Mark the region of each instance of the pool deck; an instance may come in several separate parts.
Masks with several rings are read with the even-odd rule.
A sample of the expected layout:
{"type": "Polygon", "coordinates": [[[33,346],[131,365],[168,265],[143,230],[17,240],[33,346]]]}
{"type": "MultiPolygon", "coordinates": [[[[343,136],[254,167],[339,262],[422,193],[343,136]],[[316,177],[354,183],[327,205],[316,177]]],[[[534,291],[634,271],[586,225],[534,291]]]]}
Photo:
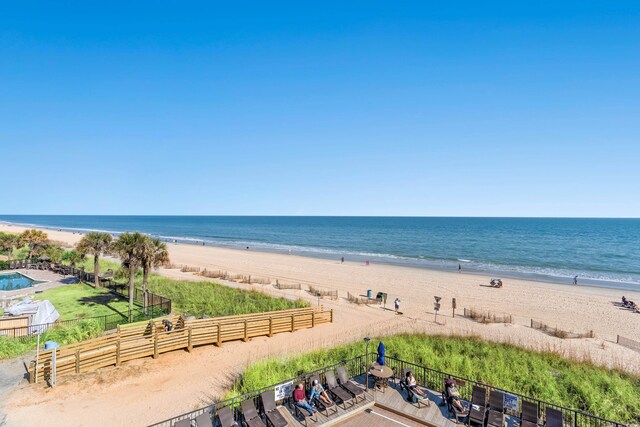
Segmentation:
{"type": "Polygon", "coordinates": [[[0,307],[7,307],[12,301],[29,295],[38,292],[78,282],[78,279],[72,276],[63,276],[48,270],[26,269],[18,269],[16,270],[8,270],[0,271],[0,275],[6,274],[19,273],[24,275],[34,280],[43,282],[25,288],[9,291],[0,291],[0,307]]]}

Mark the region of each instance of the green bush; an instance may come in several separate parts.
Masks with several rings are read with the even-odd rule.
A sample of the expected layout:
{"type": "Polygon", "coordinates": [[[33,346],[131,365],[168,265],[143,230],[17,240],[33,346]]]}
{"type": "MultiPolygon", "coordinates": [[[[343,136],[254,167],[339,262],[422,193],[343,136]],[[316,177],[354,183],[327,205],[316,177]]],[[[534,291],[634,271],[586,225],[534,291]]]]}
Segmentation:
{"type": "MultiPolygon", "coordinates": [[[[467,338],[416,335],[398,335],[384,339],[388,355],[427,366],[431,368],[535,397],[542,400],[577,409],[605,418],[621,422],[640,422],[640,379],[621,372],[600,368],[587,363],[570,361],[553,354],[532,352],[514,346],[483,341],[478,339],[467,338]]],[[[231,397],[296,376],[301,372],[307,372],[363,354],[365,350],[362,341],[353,344],[286,358],[271,359],[253,364],[243,374],[229,395],[231,397]]],[[[376,343],[369,350],[375,351],[376,343]]]]}

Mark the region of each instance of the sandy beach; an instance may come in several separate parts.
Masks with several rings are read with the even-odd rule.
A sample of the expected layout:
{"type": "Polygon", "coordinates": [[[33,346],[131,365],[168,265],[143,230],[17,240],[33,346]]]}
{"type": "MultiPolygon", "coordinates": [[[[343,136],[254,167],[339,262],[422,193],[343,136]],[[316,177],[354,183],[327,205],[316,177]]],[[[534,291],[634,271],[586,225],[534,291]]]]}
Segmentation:
{"type": "MultiPolygon", "coordinates": [[[[613,305],[624,295],[619,290],[508,279],[500,290],[488,286],[489,276],[375,264],[365,264],[252,251],[176,244],[168,244],[172,263],[223,271],[338,291],[338,300],[320,300],[322,304],[335,310],[335,323],[314,329],[253,340],[248,343],[230,343],[222,348],[200,347],[192,353],[176,352],[165,355],[156,360],[139,360],[118,368],[110,368],[66,380],[54,389],[24,384],[11,393],[3,403],[7,426],[56,425],[140,425],[157,421],[200,407],[223,395],[236,374],[251,362],[262,358],[327,347],[369,336],[380,336],[402,331],[462,335],[477,335],[489,340],[511,343],[535,350],[548,351],[579,359],[590,360],[596,364],[640,374],[640,354],[614,343],[618,334],[640,341],[640,316],[613,305]],[[347,291],[358,296],[369,290],[388,292],[390,308],[395,298],[400,298],[402,317],[378,306],[357,306],[346,301],[347,291]],[[465,308],[514,317],[511,324],[480,324],[458,315],[452,317],[452,297],[457,299],[457,315],[465,308]],[[531,319],[567,330],[579,332],[594,331],[595,339],[560,339],[529,327],[531,319]],[[436,325],[434,321],[433,297],[442,296],[442,308],[436,325]]],[[[262,291],[270,294],[304,299],[316,305],[318,299],[305,291],[280,291],[269,285],[225,284],[262,291]]],[[[82,235],[45,229],[51,239],[73,245],[82,235]]],[[[192,280],[208,280],[176,269],[160,269],[160,273],[171,277],[192,280]]],[[[2,224],[0,231],[20,232],[25,228],[2,224]]],[[[640,301],[640,293],[625,293],[629,299],[640,301]]]]}

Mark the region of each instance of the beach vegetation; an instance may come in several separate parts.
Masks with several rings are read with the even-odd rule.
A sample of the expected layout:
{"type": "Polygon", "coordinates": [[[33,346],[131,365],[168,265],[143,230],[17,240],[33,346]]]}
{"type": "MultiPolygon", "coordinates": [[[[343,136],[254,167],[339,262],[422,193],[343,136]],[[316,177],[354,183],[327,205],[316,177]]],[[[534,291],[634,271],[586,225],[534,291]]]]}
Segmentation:
{"type": "Polygon", "coordinates": [[[8,261],[11,261],[15,250],[21,246],[22,244],[19,234],[4,232],[0,232],[0,253],[5,254],[7,257],[8,261]]]}
{"type": "MultiPolygon", "coordinates": [[[[387,349],[387,355],[426,366],[430,368],[534,397],[540,400],[583,411],[611,420],[628,423],[640,422],[640,378],[615,370],[609,370],[585,362],[573,361],[554,354],[529,351],[512,345],[489,342],[474,338],[414,334],[390,336],[383,339],[387,349]]],[[[363,354],[365,350],[364,343],[360,341],[352,344],[284,358],[275,358],[255,363],[248,367],[233,387],[228,397],[238,395],[263,387],[363,354]]]]}
{"type": "MultiPolygon", "coordinates": [[[[96,337],[102,334],[103,330],[100,322],[92,319],[88,319],[71,326],[61,326],[52,328],[42,333],[40,341],[42,346],[45,341],[54,341],[62,345],[74,343],[96,337]]],[[[35,349],[37,345],[37,336],[34,335],[26,339],[17,339],[0,336],[0,359],[4,359],[16,357],[35,349]]]]}
{"type": "Polygon", "coordinates": [[[112,237],[110,233],[96,232],[91,232],[84,235],[81,240],[77,243],[76,248],[77,253],[81,256],[89,255],[93,256],[93,267],[95,286],[100,288],[100,281],[99,277],[100,271],[100,257],[109,253],[111,249],[112,241],[112,237]]]}
{"type": "Polygon", "coordinates": [[[81,253],[76,250],[65,250],[61,255],[61,261],[70,266],[74,268],[85,259],[85,254],[81,253]]]}
{"type": "Polygon", "coordinates": [[[28,251],[27,258],[30,259],[35,255],[39,253],[43,250],[48,243],[48,235],[44,232],[40,230],[34,229],[28,229],[20,234],[20,241],[27,245],[28,251]]]}

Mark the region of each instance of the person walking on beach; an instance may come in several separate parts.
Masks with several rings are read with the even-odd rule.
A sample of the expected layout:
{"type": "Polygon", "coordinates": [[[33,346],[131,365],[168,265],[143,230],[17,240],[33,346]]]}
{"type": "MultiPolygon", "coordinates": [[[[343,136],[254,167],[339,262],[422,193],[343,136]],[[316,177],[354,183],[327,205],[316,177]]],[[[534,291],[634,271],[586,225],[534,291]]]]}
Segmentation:
{"type": "Polygon", "coordinates": [[[578,284],[578,275],[577,275],[575,276],[574,276],[573,280],[573,284],[576,285],[578,284]]]}
{"type": "Polygon", "coordinates": [[[344,263],[344,257],[341,257],[341,263],[344,263]]]}
{"type": "Polygon", "coordinates": [[[400,306],[400,299],[398,298],[396,298],[394,302],[394,305],[396,314],[400,313],[399,312],[400,306]]]}
{"type": "Polygon", "coordinates": [[[462,269],[461,265],[459,262],[458,268],[458,272],[461,273],[461,269],[462,269]]]}

